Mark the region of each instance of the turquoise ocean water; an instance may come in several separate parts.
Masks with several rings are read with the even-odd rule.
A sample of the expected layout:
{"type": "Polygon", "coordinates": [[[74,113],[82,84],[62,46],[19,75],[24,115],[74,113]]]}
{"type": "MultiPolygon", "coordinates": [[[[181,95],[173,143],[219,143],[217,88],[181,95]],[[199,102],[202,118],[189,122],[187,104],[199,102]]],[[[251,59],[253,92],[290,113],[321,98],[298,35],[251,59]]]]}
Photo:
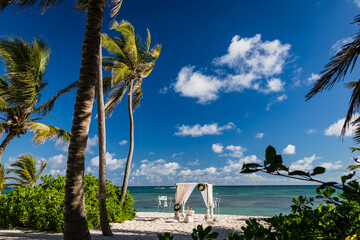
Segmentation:
{"type": "MultiPolygon", "coordinates": [[[[292,203],[292,198],[296,196],[316,196],[316,186],[214,186],[214,197],[220,198],[219,207],[219,213],[222,214],[241,215],[254,216],[272,216],[281,213],[286,214],[290,212],[292,203]]],[[[173,212],[172,207],[158,207],[158,196],[168,196],[168,206],[170,206],[169,201],[170,197],[172,198],[172,202],[174,202],[175,194],[175,187],[146,187],[130,187],[128,188],[135,201],[134,208],[140,212],[154,212],[158,211],[163,212],[173,212]]],[[[195,213],[204,213],[207,211],[200,192],[195,188],[186,205],[187,206],[191,206],[195,211],[195,213]]],[[[8,193],[11,189],[5,189],[3,193],[4,194],[8,193]]]]}
{"type": "MultiPolygon", "coordinates": [[[[242,215],[253,216],[272,216],[281,213],[285,214],[290,212],[292,203],[292,198],[301,195],[310,197],[316,195],[316,186],[214,186],[214,197],[220,198],[219,207],[220,214],[242,215]]],[[[141,212],[152,212],[156,211],[169,212],[169,211],[173,212],[171,208],[158,207],[158,196],[164,196],[171,197],[174,203],[175,193],[175,187],[129,187],[129,190],[135,201],[134,208],[141,212]]],[[[195,211],[195,213],[206,213],[206,208],[200,192],[195,188],[192,194],[186,204],[186,206],[191,206],[195,211]]]]}

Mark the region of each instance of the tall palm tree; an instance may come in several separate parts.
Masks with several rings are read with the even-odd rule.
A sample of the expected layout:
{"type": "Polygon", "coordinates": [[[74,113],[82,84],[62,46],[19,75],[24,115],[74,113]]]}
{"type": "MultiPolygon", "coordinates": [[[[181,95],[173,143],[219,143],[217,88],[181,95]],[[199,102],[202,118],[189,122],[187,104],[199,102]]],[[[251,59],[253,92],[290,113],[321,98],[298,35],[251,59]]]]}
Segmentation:
{"type": "MultiPolygon", "coordinates": [[[[85,151],[86,147],[94,97],[95,88],[100,61],[99,58],[99,53],[104,10],[106,0],[88,0],[85,32],[82,53],[79,81],[75,103],[73,120],[70,143],[68,150],[68,155],[64,206],[64,240],[76,240],[91,239],[87,223],[85,212],[84,189],[84,173],[85,151]]],[[[19,7],[30,7],[38,4],[41,10],[45,10],[52,6],[62,2],[62,0],[0,0],[0,8],[4,9],[9,4],[13,4],[19,7]]],[[[115,13],[116,7],[120,0],[113,0],[115,13]]]]}
{"type": "MultiPolygon", "coordinates": [[[[331,90],[335,83],[344,81],[346,76],[348,72],[352,72],[355,66],[357,59],[360,54],[360,30],[354,37],[351,42],[343,46],[341,50],[332,57],[330,62],[326,65],[324,70],[321,72],[321,76],[314,84],[313,88],[305,95],[307,101],[316,95],[316,94],[325,90],[331,90]]],[[[349,106],[342,130],[341,135],[344,138],[346,131],[350,124],[355,125],[356,127],[354,139],[360,145],[360,117],[358,117],[354,120],[352,120],[354,114],[360,110],[360,81],[355,81],[344,84],[349,88],[353,88],[352,97],[351,95],[349,106]]],[[[357,15],[354,20],[353,24],[358,25],[360,22],[360,15],[357,15]]]]}
{"type": "Polygon", "coordinates": [[[49,113],[53,108],[55,101],[62,95],[77,86],[77,81],[69,86],[61,90],[51,98],[44,103],[40,104],[41,94],[47,83],[44,79],[44,75],[49,61],[50,49],[48,45],[42,40],[35,39],[31,44],[18,37],[7,37],[5,38],[0,38],[0,56],[3,60],[5,68],[5,78],[0,76],[0,112],[2,115],[0,125],[0,137],[4,132],[6,135],[0,146],[0,159],[6,147],[14,137],[19,137],[25,134],[30,130],[35,134],[33,140],[36,144],[40,144],[50,138],[60,139],[64,141],[69,141],[70,135],[68,132],[59,128],[38,122],[49,113]]]}
{"type": "Polygon", "coordinates": [[[27,186],[34,187],[43,171],[47,165],[47,161],[41,161],[41,164],[40,169],[36,169],[36,161],[34,156],[30,154],[21,154],[17,159],[16,161],[11,164],[11,167],[15,167],[17,168],[12,168],[7,171],[10,173],[12,172],[18,175],[18,177],[9,177],[7,178],[15,180],[19,183],[16,185],[23,186],[27,186]]]}
{"type": "Polygon", "coordinates": [[[144,45],[138,35],[136,37],[134,27],[128,22],[123,20],[120,24],[118,22],[114,21],[111,28],[119,32],[121,37],[112,37],[106,34],[102,35],[103,46],[114,56],[104,57],[103,66],[112,71],[112,83],[115,87],[110,94],[108,101],[105,105],[105,109],[107,116],[111,116],[115,107],[122,99],[126,92],[128,92],[128,111],[130,126],[130,143],[123,183],[121,197],[121,202],[124,203],[126,193],[129,179],[131,163],[134,149],[134,130],[133,113],[140,104],[140,101],[143,95],[141,86],[143,79],[149,75],[153,69],[161,51],[161,46],[157,45],[152,49],[150,51],[151,37],[149,29],[148,32],[148,37],[144,45]]]}

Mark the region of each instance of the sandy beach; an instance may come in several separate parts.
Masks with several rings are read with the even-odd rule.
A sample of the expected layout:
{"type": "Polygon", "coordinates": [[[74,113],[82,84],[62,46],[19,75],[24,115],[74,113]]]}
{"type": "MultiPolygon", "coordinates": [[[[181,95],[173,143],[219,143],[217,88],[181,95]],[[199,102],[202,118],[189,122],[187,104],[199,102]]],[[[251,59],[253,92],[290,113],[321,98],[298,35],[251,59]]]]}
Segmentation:
{"type": "MultiPolygon", "coordinates": [[[[101,230],[95,229],[91,230],[92,239],[124,239],[128,240],[143,239],[157,239],[157,233],[170,232],[175,235],[174,240],[179,239],[191,239],[190,234],[197,225],[202,224],[204,228],[209,225],[213,227],[213,231],[217,231],[220,234],[218,239],[222,239],[226,238],[229,232],[241,232],[241,227],[245,225],[245,221],[249,218],[248,216],[228,215],[215,215],[215,222],[205,223],[203,214],[194,214],[194,223],[172,222],[173,214],[171,213],[143,212],[138,212],[136,218],[131,221],[127,221],[121,224],[117,223],[113,223],[111,224],[114,235],[114,237],[106,237],[101,235],[101,230]]],[[[62,239],[62,234],[45,232],[40,232],[24,229],[17,229],[13,230],[0,230],[0,239],[7,240],[24,239],[62,239]]],[[[263,218],[260,216],[254,216],[254,218],[263,218]]]]}

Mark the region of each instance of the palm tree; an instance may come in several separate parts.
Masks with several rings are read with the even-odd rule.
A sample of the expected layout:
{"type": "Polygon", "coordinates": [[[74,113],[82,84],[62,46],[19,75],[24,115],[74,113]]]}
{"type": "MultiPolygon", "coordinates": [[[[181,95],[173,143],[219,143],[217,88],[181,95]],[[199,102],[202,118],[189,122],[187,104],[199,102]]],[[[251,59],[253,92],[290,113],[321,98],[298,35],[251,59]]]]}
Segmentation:
{"type": "Polygon", "coordinates": [[[161,50],[161,46],[157,45],[150,51],[151,37],[149,29],[148,32],[148,37],[144,45],[138,35],[136,37],[134,27],[128,22],[123,20],[120,24],[118,22],[114,21],[111,28],[119,32],[121,37],[112,37],[106,34],[102,35],[103,46],[114,56],[104,57],[103,65],[112,71],[112,82],[115,87],[110,94],[108,101],[105,105],[105,109],[107,116],[111,116],[116,105],[128,91],[128,111],[130,126],[130,143],[123,183],[121,197],[121,202],[124,203],[126,193],[127,189],[134,146],[134,130],[133,113],[140,104],[140,101],[143,95],[141,87],[143,79],[149,75],[153,69],[161,50]]]}
{"type": "Polygon", "coordinates": [[[16,184],[7,184],[5,183],[7,179],[11,178],[9,177],[7,177],[6,174],[6,170],[4,166],[5,165],[0,162],[0,196],[2,192],[6,187],[12,186],[16,186],[16,184]]]}
{"type": "Polygon", "coordinates": [[[64,141],[69,141],[70,135],[68,132],[57,127],[38,122],[52,110],[55,102],[59,97],[76,86],[78,82],[75,82],[69,86],[61,90],[50,99],[44,103],[40,104],[42,90],[47,86],[47,82],[43,79],[48,63],[50,53],[50,49],[44,41],[35,39],[31,44],[18,37],[9,37],[5,38],[0,38],[0,55],[3,59],[5,67],[5,78],[0,76],[0,112],[3,116],[0,119],[3,120],[0,124],[0,136],[6,132],[6,136],[0,146],[0,159],[6,147],[14,137],[19,137],[25,134],[30,130],[35,134],[33,140],[37,144],[43,143],[48,139],[60,139],[64,141]]]}
{"type": "MultiPolygon", "coordinates": [[[[97,79],[100,60],[99,55],[100,44],[104,10],[106,0],[86,0],[81,2],[87,2],[87,14],[85,32],[82,53],[79,81],[75,103],[73,120],[70,143],[68,150],[68,155],[64,206],[64,239],[69,240],[73,239],[76,240],[91,239],[87,223],[85,211],[84,190],[84,173],[85,151],[86,147],[94,97],[95,87],[97,79]]],[[[37,3],[42,11],[50,7],[62,2],[62,0],[43,0],[39,1],[33,0],[0,0],[0,8],[4,9],[9,4],[13,4],[21,8],[34,6],[37,3]]],[[[121,0],[113,0],[114,6],[114,11],[119,10],[116,7],[121,0]]]]}
{"type": "Polygon", "coordinates": [[[36,161],[34,156],[30,154],[21,154],[14,163],[11,164],[11,167],[16,167],[16,169],[9,169],[8,172],[10,173],[12,172],[18,175],[18,177],[9,177],[7,178],[15,180],[19,183],[17,185],[22,186],[20,187],[27,186],[34,187],[37,182],[38,181],[41,174],[47,165],[47,161],[41,161],[41,164],[40,169],[36,169],[36,161]]]}
{"type": "MultiPolygon", "coordinates": [[[[338,82],[344,81],[346,75],[349,71],[352,72],[355,66],[357,59],[360,54],[360,30],[354,37],[351,42],[343,46],[341,50],[332,57],[330,62],[326,65],[324,70],[321,73],[321,77],[315,82],[313,87],[306,96],[305,96],[307,101],[316,95],[316,94],[325,90],[331,90],[337,81],[338,82]]],[[[346,87],[353,88],[352,97],[351,95],[349,106],[342,130],[341,135],[344,138],[346,131],[350,124],[356,125],[354,140],[360,145],[360,117],[358,117],[354,120],[352,120],[354,114],[360,110],[360,81],[355,81],[351,82],[345,83],[346,87]]],[[[353,24],[358,25],[360,22],[360,15],[357,15],[354,20],[353,24]]]]}

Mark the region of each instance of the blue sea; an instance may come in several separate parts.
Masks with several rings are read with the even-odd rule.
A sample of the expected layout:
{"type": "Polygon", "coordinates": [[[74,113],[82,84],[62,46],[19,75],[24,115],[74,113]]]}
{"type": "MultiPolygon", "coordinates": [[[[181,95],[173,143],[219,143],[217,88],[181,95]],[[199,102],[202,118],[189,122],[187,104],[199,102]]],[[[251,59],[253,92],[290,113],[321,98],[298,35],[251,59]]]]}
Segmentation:
{"type": "MultiPolygon", "coordinates": [[[[222,214],[256,216],[273,216],[281,213],[285,214],[290,213],[293,197],[302,195],[310,197],[316,195],[316,186],[300,186],[295,186],[214,186],[214,198],[220,198],[219,206],[214,211],[222,214]]],[[[174,203],[175,193],[175,187],[128,187],[129,190],[135,201],[134,207],[137,211],[144,212],[152,212],[156,211],[165,212],[173,212],[172,208],[169,207],[170,197],[174,203]],[[167,196],[168,200],[168,207],[158,206],[158,196],[167,196]]],[[[186,206],[190,206],[194,209],[196,213],[206,213],[206,208],[200,192],[195,188],[192,194],[186,204],[186,206]]]]}
{"type": "MultiPolygon", "coordinates": [[[[286,214],[290,212],[292,203],[292,198],[299,195],[311,197],[316,195],[316,186],[257,186],[217,186],[215,185],[213,190],[214,192],[214,198],[220,198],[219,206],[215,209],[215,213],[235,215],[260,216],[273,216],[281,213],[286,214]]],[[[172,208],[170,205],[170,197],[172,200],[172,204],[174,204],[175,192],[175,187],[171,186],[159,187],[129,187],[128,189],[133,197],[135,202],[134,207],[138,212],[154,212],[158,211],[163,212],[173,212],[172,208]],[[158,206],[158,196],[167,196],[168,207],[158,206]]],[[[204,213],[207,211],[200,192],[195,188],[192,194],[186,204],[186,206],[191,206],[196,213],[204,213]]],[[[8,193],[11,189],[4,189],[3,194],[8,193]]]]}

